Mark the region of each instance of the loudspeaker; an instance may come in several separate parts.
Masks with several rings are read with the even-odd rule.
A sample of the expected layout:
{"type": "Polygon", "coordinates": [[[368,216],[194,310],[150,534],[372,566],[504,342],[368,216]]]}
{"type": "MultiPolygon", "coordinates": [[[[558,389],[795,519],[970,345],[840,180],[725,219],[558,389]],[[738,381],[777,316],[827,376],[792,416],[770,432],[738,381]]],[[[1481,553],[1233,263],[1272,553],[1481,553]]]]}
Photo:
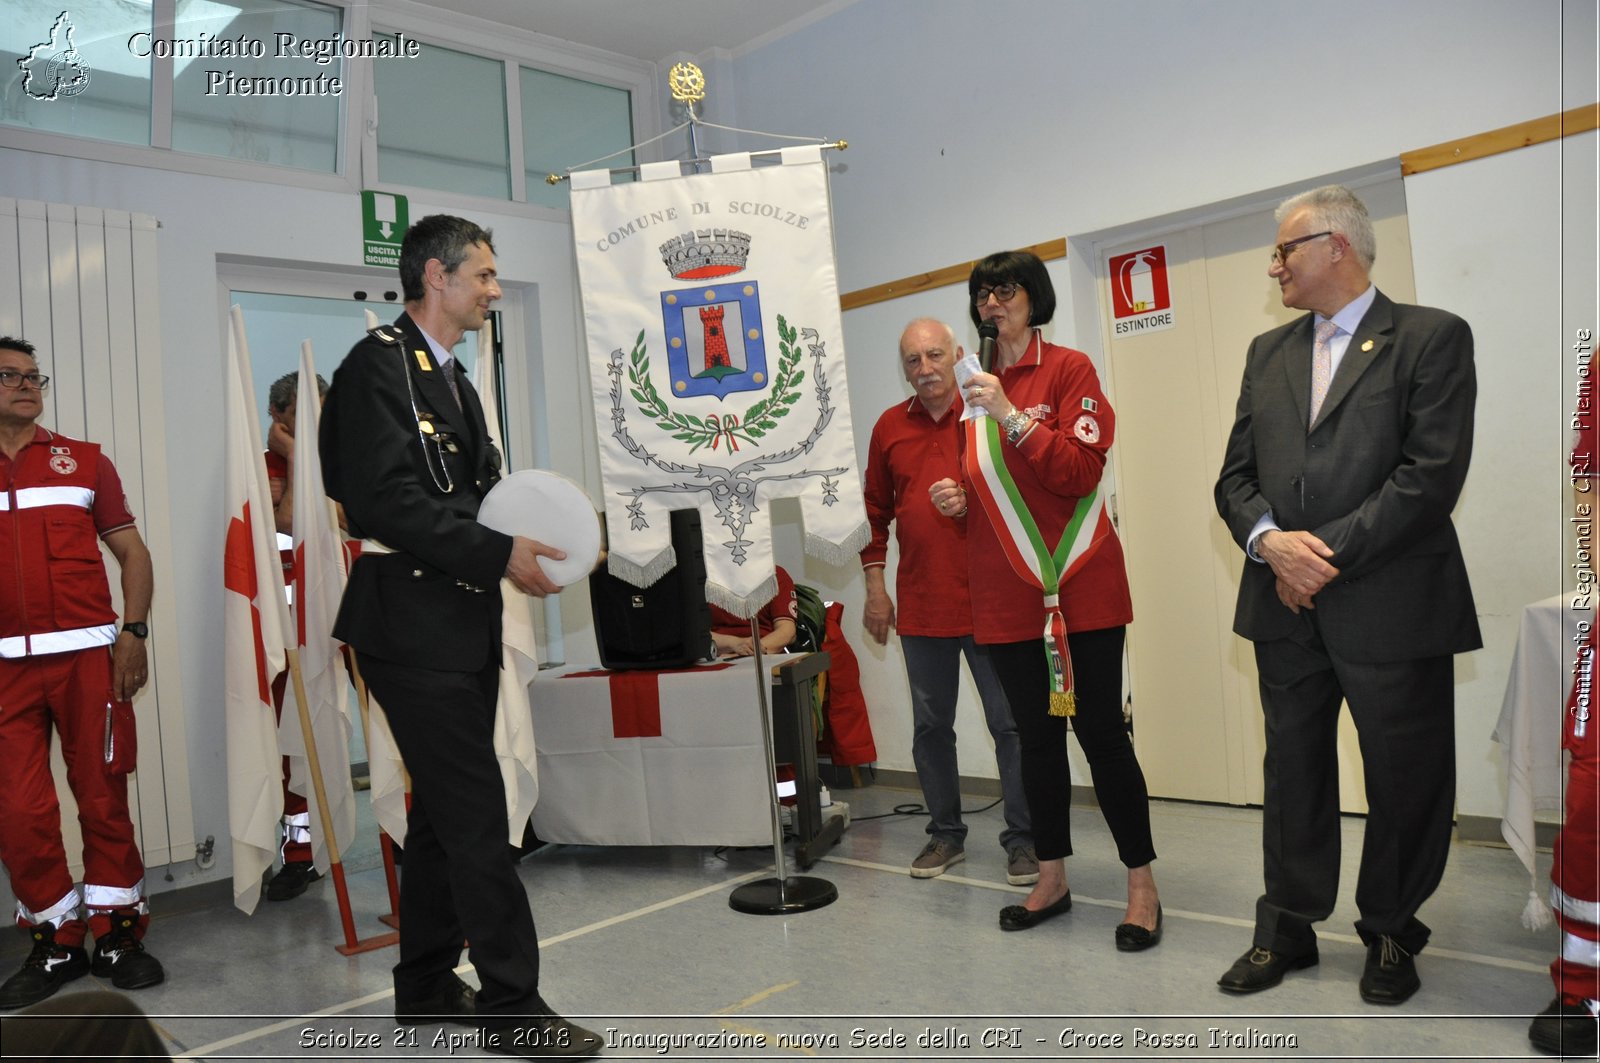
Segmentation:
{"type": "Polygon", "coordinates": [[[706,574],[698,508],[674,509],[670,514],[671,540],[676,559],[675,567],[649,588],[638,588],[600,568],[589,576],[591,604],[601,662],[607,670],[680,668],[713,656],[710,612],[705,595],[706,574]]]}

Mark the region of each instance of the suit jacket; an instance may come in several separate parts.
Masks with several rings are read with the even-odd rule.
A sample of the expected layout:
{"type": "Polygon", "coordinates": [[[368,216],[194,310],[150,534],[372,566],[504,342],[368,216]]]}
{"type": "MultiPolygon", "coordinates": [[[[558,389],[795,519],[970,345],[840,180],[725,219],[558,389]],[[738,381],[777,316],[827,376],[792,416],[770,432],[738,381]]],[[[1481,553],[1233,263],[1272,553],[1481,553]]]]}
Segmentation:
{"type": "Polygon", "coordinates": [[[458,373],[459,407],[419,328],[404,314],[392,325],[373,329],[352,350],[335,374],[322,410],[319,437],[324,477],[329,495],[343,504],[351,536],[375,539],[393,553],[364,552],[353,566],[333,634],[359,651],[390,661],[450,671],[476,671],[499,653],[501,611],[500,582],[512,549],[512,537],[480,525],[475,518],[485,492],[499,479],[499,456],[488,433],[480,401],[464,375],[458,373]]]}
{"type": "MultiPolygon", "coordinates": [[[[1482,646],[1471,590],[1451,514],[1468,470],[1476,393],[1471,329],[1462,319],[1440,310],[1394,303],[1380,292],[1351,339],[1315,424],[1307,428],[1313,339],[1312,314],[1261,335],[1250,346],[1236,414],[1214,496],[1219,512],[1241,548],[1268,508],[1282,530],[1311,530],[1335,552],[1330,562],[1342,572],[1314,598],[1318,626],[1329,650],[1351,661],[1396,661],[1444,655],[1482,646]]],[[[1284,638],[1306,621],[1278,601],[1271,567],[1246,558],[1233,631],[1256,642],[1284,638]]]]}

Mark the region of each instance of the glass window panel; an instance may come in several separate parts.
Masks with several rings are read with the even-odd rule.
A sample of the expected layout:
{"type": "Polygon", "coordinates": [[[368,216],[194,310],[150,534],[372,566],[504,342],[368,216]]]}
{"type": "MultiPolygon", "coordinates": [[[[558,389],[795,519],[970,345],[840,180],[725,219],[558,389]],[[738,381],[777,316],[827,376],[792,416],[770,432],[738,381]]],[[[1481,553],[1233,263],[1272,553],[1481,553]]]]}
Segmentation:
{"type": "Polygon", "coordinates": [[[176,150],[325,172],[337,171],[341,95],[334,95],[335,78],[343,89],[343,60],[327,53],[341,32],[341,10],[300,0],[177,0],[175,15],[172,147],[176,150]]]}
{"type": "MultiPolygon", "coordinates": [[[[630,91],[592,83],[523,66],[519,71],[528,202],[563,208],[569,206],[567,185],[550,186],[545,179],[551,173],[564,174],[567,169],[630,147],[633,141],[630,91]]],[[[633,165],[633,154],[628,152],[607,163],[616,167],[633,165]]]]}
{"type": "Polygon", "coordinates": [[[153,13],[149,0],[75,0],[67,11],[63,0],[6,0],[4,16],[0,21],[0,123],[41,131],[148,146],[151,114],[149,39],[153,13]]]}
{"type": "Polygon", "coordinates": [[[380,182],[429,188],[506,200],[510,198],[509,142],[504,69],[502,62],[423,43],[416,58],[374,59],[373,65],[378,107],[378,174],[380,182]]]}

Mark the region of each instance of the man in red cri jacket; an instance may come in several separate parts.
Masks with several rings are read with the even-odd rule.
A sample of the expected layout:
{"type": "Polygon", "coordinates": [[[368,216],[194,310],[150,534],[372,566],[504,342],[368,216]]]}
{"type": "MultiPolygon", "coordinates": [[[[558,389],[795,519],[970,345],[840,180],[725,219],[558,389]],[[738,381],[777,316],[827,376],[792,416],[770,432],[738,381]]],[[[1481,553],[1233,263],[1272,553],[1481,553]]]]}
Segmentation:
{"type": "Polygon", "coordinates": [[[49,377],[41,373],[32,344],[0,336],[0,759],[0,854],[17,898],[17,923],[28,930],[35,944],[20,970],[0,985],[0,1009],[17,1009],[48,998],[64,984],[91,971],[124,991],[163,982],[163,966],[142,946],[149,912],[143,889],[144,870],[129,812],[126,775],[136,767],[136,732],[131,700],[148,679],[147,621],[153,586],[151,558],[133,522],[116,469],[96,444],[68,438],[39,426],[49,377]],[[52,726],[59,739],[82,830],[84,878],[81,893],[68,869],[50,757],[52,726]],[[102,541],[120,565],[123,615],[119,625],[99,547],[102,541]],[[96,939],[92,960],[83,947],[88,932],[96,939]]]}

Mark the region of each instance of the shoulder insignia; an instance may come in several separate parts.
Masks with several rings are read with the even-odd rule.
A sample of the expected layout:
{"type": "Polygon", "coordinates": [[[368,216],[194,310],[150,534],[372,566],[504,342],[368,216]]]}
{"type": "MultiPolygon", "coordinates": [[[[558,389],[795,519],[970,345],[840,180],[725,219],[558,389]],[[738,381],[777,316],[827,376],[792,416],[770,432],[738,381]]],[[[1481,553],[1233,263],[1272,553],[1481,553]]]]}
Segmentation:
{"type": "Polygon", "coordinates": [[[401,342],[401,337],[393,331],[392,326],[380,325],[368,330],[368,335],[385,344],[398,346],[401,342]]]}
{"type": "Polygon", "coordinates": [[[1083,410],[1091,414],[1098,412],[1098,405],[1096,400],[1090,397],[1083,397],[1081,401],[1081,406],[1083,410]]]}

